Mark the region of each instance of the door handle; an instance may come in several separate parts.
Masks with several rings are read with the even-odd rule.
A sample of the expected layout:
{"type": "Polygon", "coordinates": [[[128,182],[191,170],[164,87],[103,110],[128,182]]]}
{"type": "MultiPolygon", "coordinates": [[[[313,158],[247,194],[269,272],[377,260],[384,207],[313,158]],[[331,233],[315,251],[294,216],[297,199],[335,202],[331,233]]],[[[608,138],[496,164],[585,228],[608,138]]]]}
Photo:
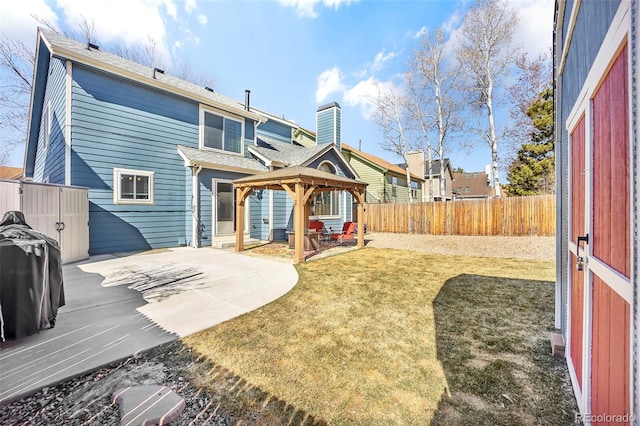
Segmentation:
{"type": "Polygon", "coordinates": [[[64,230],[65,229],[65,225],[64,222],[56,222],[56,230],[59,232],[64,230]]]}
{"type": "MultiPolygon", "coordinates": [[[[585,258],[586,257],[580,256],[580,245],[583,241],[585,244],[589,244],[589,234],[584,235],[586,236],[578,236],[577,241],[577,270],[582,272],[584,268],[585,258]]],[[[586,248],[583,247],[583,251],[587,252],[586,251],[586,248]]]]}

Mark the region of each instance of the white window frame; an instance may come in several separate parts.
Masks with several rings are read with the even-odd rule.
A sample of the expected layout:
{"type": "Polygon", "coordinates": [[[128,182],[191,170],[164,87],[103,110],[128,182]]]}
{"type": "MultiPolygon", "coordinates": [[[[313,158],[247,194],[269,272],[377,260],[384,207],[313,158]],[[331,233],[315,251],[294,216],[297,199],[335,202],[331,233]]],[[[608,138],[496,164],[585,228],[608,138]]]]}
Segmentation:
{"type": "MultiPolygon", "coordinates": [[[[312,215],[309,217],[311,220],[322,219],[340,219],[340,195],[343,191],[332,191],[328,193],[332,194],[330,198],[331,203],[330,210],[332,214],[326,215],[312,215]]],[[[320,170],[323,165],[328,164],[334,171],[333,173],[337,175],[337,166],[330,161],[325,160],[318,165],[318,170],[320,170]]],[[[316,196],[315,195],[313,203],[315,203],[315,200],[320,194],[316,196]]]]}
{"type": "MultiPolygon", "coordinates": [[[[230,155],[244,156],[245,148],[245,121],[243,117],[235,115],[201,105],[200,107],[199,120],[199,148],[203,150],[209,150],[224,153],[230,155]],[[204,141],[205,113],[213,114],[229,120],[239,122],[241,127],[240,144],[240,151],[239,153],[222,149],[208,147],[204,145],[204,141]]],[[[224,128],[222,138],[224,143],[224,128]]]]}
{"type": "Polygon", "coordinates": [[[113,168],[113,200],[114,204],[123,204],[146,205],[153,205],[155,197],[154,196],[154,172],[150,171],[146,171],[129,169],[113,168]],[[120,189],[121,191],[120,182],[120,178],[122,174],[127,175],[141,176],[148,177],[149,181],[149,197],[147,200],[131,199],[125,199],[121,198],[120,189]]]}
{"type": "Polygon", "coordinates": [[[397,176],[392,176],[391,179],[391,194],[393,197],[397,197],[398,191],[397,193],[398,182],[399,180],[397,176]]]}

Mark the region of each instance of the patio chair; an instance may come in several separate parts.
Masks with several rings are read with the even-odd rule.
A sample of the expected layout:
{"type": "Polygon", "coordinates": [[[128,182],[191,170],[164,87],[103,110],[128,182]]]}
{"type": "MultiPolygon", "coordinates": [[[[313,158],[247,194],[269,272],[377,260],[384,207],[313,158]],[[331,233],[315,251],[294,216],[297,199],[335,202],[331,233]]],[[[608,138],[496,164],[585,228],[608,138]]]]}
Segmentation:
{"type": "Polygon", "coordinates": [[[344,222],[342,229],[342,231],[338,233],[334,233],[330,235],[332,241],[335,241],[341,244],[346,240],[353,240],[355,237],[356,227],[356,223],[352,222],[344,222]]]}

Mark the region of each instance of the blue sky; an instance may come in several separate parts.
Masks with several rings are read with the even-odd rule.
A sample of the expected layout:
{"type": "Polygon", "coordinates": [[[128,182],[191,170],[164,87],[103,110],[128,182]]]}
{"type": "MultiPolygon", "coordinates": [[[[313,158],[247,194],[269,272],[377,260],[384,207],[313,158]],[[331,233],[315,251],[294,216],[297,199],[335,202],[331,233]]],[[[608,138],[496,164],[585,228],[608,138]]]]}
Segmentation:
{"type": "MultiPolygon", "coordinates": [[[[215,91],[243,101],[245,89],[251,89],[251,105],[295,121],[303,127],[314,130],[316,108],[323,103],[337,101],[343,109],[343,141],[357,148],[360,139],[364,151],[397,163],[402,159],[380,148],[381,135],[370,117],[371,103],[375,83],[386,84],[397,82],[417,42],[416,35],[422,30],[444,26],[454,40],[464,12],[472,4],[470,0],[389,1],[307,0],[215,1],[211,0],[21,0],[4,2],[0,6],[0,30],[9,37],[24,41],[30,47],[35,46],[36,22],[31,15],[46,19],[62,30],[75,32],[82,17],[95,25],[98,44],[120,43],[130,45],[145,43],[149,36],[156,40],[166,71],[176,70],[184,63],[215,78],[215,91]]],[[[512,0],[511,5],[519,11],[522,21],[515,38],[532,56],[549,50],[552,40],[553,0],[512,0]]],[[[490,162],[490,149],[483,144],[469,150],[457,142],[450,144],[447,154],[455,167],[479,171],[490,162]]],[[[23,146],[11,156],[10,164],[20,166],[23,159],[23,146]]]]}

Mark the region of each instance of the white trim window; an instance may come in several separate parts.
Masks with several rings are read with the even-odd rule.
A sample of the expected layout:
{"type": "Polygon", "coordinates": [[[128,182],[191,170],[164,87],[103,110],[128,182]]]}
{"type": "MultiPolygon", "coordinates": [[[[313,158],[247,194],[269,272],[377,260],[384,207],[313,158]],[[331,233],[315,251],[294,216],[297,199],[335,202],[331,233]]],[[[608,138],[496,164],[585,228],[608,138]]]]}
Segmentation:
{"type": "Polygon", "coordinates": [[[200,109],[200,148],[211,149],[239,155],[244,155],[244,120],[238,117],[232,117],[208,110],[200,109]]]}
{"type": "MultiPolygon", "coordinates": [[[[311,216],[315,218],[321,218],[340,217],[340,212],[339,208],[340,204],[340,192],[336,191],[332,191],[330,192],[322,192],[315,197],[311,205],[311,216]]],[[[336,174],[336,169],[334,165],[327,161],[323,161],[318,167],[318,170],[333,174],[336,174]]]]}
{"type": "Polygon", "coordinates": [[[154,172],[146,171],[123,169],[114,168],[114,204],[154,204],[154,172]]]}

